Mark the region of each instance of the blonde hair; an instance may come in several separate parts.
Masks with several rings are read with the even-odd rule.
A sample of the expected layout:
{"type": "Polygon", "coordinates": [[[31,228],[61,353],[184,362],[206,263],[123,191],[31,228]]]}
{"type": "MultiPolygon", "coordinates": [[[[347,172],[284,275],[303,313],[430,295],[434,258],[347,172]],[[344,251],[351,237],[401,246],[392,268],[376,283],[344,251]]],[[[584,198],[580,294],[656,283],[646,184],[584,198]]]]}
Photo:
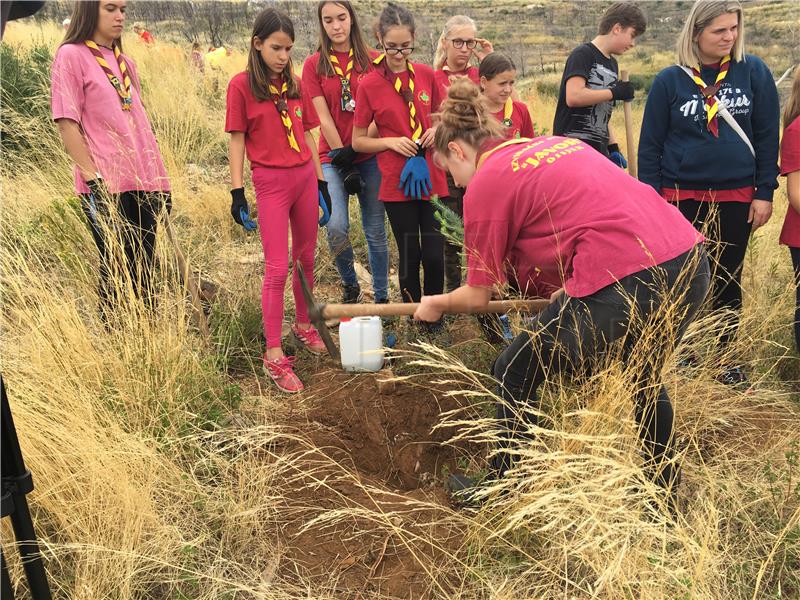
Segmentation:
{"type": "Polygon", "coordinates": [[[792,87],[790,95],[786,103],[783,114],[783,122],[784,130],[797,118],[800,116],[800,65],[794,71],[792,87]]]}
{"type": "Polygon", "coordinates": [[[463,15],[454,15],[446,21],[443,29],[436,46],[436,50],[433,65],[435,70],[439,70],[443,68],[446,62],[447,52],[445,42],[452,30],[458,27],[469,26],[477,31],[477,27],[475,21],[470,17],[463,15]]]}
{"type": "Polygon", "coordinates": [[[434,145],[437,152],[443,156],[447,156],[449,143],[457,139],[462,140],[474,148],[479,149],[485,140],[492,138],[502,138],[505,132],[505,127],[490,114],[483,101],[478,86],[466,78],[459,78],[448,88],[448,95],[441,105],[439,114],[440,122],[435,134],[434,145]]]}
{"type": "Polygon", "coordinates": [[[731,59],[740,63],[744,57],[744,23],[742,6],[738,0],[696,0],[690,11],[689,15],[677,40],[677,63],[687,67],[702,68],[698,45],[696,39],[713,20],[724,14],[736,13],[738,18],[738,34],[731,51],[731,59]]]}

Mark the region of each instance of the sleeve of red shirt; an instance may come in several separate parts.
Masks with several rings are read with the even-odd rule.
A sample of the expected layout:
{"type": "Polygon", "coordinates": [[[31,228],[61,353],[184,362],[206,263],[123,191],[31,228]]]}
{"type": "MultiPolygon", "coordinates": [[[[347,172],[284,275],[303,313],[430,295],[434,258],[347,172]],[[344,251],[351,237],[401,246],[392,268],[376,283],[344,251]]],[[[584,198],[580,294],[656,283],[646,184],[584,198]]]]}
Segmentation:
{"type": "Polygon", "coordinates": [[[364,128],[368,128],[372,122],[374,117],[374,111],[370,104],[366,87],[363,82],[362,82],[358,89],[356,96],[356,106],[354,116],[354,127],[364,128]]]}
{"type": "Polygon", "coordinates": [[[780,156],[781,170],[781,175],[786,175],[796,171],[800,171],[800,117],[796,117],[785,130],[781,144],[780,156]]]}
{"type": "Polygon", "coordinates": [[[520,131],[521,138],[522,137],[530,138],[535,137],[535,134],[529,110],[526,104],[520,101],[520,107],[522,115],[522,123],[520,131]]]}
{"type": "Polygon", "coordinates": [[[302,74],[302,82],[304,94],[311,98],[324,96],[319,75],[317,72],[318,60],[318,55],[312,55],[307,58],[304,64],[302,74]]]}
{"type": "Polygon", "coordinates": [[[302,108],[302,119],[304,131],[309,131],[319,126],[319,120],[317,114],[310,97],[305,93],[304,88],[305,87],[302,81],[298,80],[297,82],[300,89],[302,108]]]}
{"type": "Polygon", "coordinates": [[[57,52],[51,70],[51,109],[53,121],[64,118],[80,123],[82,115],[85,96],[84,95],[82,70],[73,45],[69,44],[62,46],[57,52]]]}
{"type": "Polygon", "coordinates": [[[247,132],[246,101],[243,92],[237,83],[236,77],[229,82],[227,91],[226,104],[226,112],[225,131],[229,133],[234,131],[247,132]]]}

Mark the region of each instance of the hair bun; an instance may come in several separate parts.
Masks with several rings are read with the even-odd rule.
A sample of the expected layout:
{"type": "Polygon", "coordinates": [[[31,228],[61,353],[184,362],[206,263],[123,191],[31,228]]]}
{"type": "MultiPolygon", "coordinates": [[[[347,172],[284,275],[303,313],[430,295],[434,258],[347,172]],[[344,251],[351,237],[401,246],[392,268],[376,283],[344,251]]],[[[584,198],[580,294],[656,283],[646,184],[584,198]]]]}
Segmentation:
{"type": "Polygon", "coordinates": [[[478,86],[467,78],[458,78],[449,88],[447,97],[441,105],[441,121],[448,126],[457,129],[466,129],[479,128],[486,120],[485,108],[483,104],[478,86]]]}

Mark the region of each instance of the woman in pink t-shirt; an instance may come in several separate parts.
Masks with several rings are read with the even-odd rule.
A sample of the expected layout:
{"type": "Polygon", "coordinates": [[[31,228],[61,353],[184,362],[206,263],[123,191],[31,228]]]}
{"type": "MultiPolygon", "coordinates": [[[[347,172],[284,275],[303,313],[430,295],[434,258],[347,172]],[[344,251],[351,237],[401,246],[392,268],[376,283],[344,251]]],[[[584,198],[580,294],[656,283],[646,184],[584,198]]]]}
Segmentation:
{"type": "Polygon", "coordinates": [[[497,418],[506,426],[506,444],[493,462],[495,476],[502,476],[511,465],[517,442],[538,423],[524,405],[537,403],[536,390],[545,380],[560,372],[587,375],[615,341],[620,340],[625,360],[636,379],[636,415],[645,449],[646,471],[668,491],[667,502],[675,500],[672,491],[678,476],[672,449],[673,409],[660,375],[663,364],[700,307],[709,287],[709,269],[700,234],[652,189],[634,179],[580,140],[552,136],[501,142],[502,125],[490,116],[474,84],[456,81],[443,105],[434,144],[439,162],[449,170],[458,186],[468,186],[464,201],[464,245],[467,258],[467,285],[445,295],[424,296],[414,318],[432,322],[440,318],[444,311],[465,312],[486,306],[495,286],[506,284],[510,273],[561,272],[564,289],[553,294],[551,304],[539,316],[532,335],[523,331],[495,361],[494,374],[500,384],[497,418]]]}
{"type": "Polygon", "coordinates": [[[780,152],[781,174],[787,177],[787,194],[789,205],[780,237],[780,243],[789,246],[793,265],[796,289],[796,304],[794,328],[796,347],[800,352],[800,66],[794,72],[792,91],[784,110],[784,129],[780,152]]]}
{"type": "Polygon", "coordinates": [[[141,100],[141,88],[134,62],[122,53],[121,37],[125,20],[126,0],[111,0],[104,2],[76,2],[65,38],[55,55],[51,73],[51,101],[52,115],[67,151],[74,163],[75,190],[79,195],[100,255],[100,283],[101,313],[104,319],[117,299],[125,295],[121,288],[126,284],[152,308],[152,272],[158,215],[165,206],[168,212],[171,206],[170,185],[160,152],[141,100]],[[123,283],[113,268],[124,264],[129,281],[123,283]]]}

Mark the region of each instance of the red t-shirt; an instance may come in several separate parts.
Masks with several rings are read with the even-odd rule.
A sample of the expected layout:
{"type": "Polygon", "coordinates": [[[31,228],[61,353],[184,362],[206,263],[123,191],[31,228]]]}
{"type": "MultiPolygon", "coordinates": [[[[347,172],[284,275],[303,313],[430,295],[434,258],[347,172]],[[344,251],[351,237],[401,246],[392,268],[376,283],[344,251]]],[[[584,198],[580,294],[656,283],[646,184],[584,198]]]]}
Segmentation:
{"type": "MultiPolygon", "coordinates": [[[[788,176],[790,172],[800,171],[800,118],[795,118],[784,131],[780,151],[781,175],[788,176]]],[[[780,237],[780,243],[795,248],[800,248],[800,214],[790,205],[787,211],[780,237]]]]}
{"type": "Polygon", "coordinates": [[[456,71],[440,69],[434,72],[435,82],[439,89],[439,104],[436,105],[436,110],[438,110],[439,106],[447,97],[447,91],[451,84],[452,80],[458,77],[468,77],[471,81],[477,85],[480,80],[479,69],[474,66],[469,66],[463,71],[456,71]]]}
{"type": "Polygon", "coordinates": [[[751,186],[741,188],[737,188],[729,190],[697,190],[670,188],[662,188],[662,197],[670,202],[677,202],[683,200],[694,200],[704,202],[739,202],[748,203],[753,201],[755,189],[751,186]]]}
{"type": "MultiPolygon", "coordinates": [[[[324,98],[336,128],[344,146],[351,145],[354,113],[342,110],[341,101],[341,78],[337,75],[329,76],[319,75],[317,69],[321,55],[317,52],[307,58],[304,64],[302,77],[304,98],[308,109],[313,109],[313,98],[318,97],[324,98]]],[[[372,69],[372,64],[366,71],[360,72],[357,63],[353,68],[350,79],[350,89],[354,100],[360,83],[372,69]]],[[[319,144],[319,155],[322,163],[330,163],[331,159],[326,155],[331,149],[324,135],[320,131],[319,144]]],[[[334,52],[344,73],[348,62],[348,53],[334,52]]],[[[360,154],[356,162],[362,162],[371,158],[372,154],[360,154]]],[[[377,51],[371,54],[372,59],[377,56],[377,51]]]]}
{"type": "MultiPolygon", "coordinates": [[[[531,138],[535,136],[532,122],[527,105],[521,102],[512,100],[512,110],[511,119],[512,125],[506,129],[505,139],[524,138],[531,138]]],[[[492,115],[502,123],[504,116],[504,108],[497,112],[492,115]]]]}
{"type": "Polygon", "coordinates": [[[139,35],[142,41],[149,44],[154,42],[154,38],[150,32],[146,30],[142,30],[142,31],[139,35]]]}
{"type": "MultiPolygon", "coordinates": [[[[702,241],[702,237],[674,206],[666,202],[648,186],[636,180],[581,140],[550,136],[524,140],[512,140],[487,153],[467,189],[464,199],[465,249],[467,253],[467,285],[487,287],[505,282],[510,271],[530,278],[533,273],[563,273],[565,291],[574,298],[587,296],[629,275],[677,257],[702,241]]],[[[524,290],[526,281],[518,283],[524,290]]]]}
{"type": "MultiPolygon", "coordinates": [[[[412,133],[410,122],[408,105],[393,86],[396,74],[391,73],[391,83],[384,75],[384,67],[369,73],[360,83],[356,104],[354,126],[366,128],[374,121],[380,137],[411,137],[412,133]]],[[[427,65],[412,63],[415,70],[415,85],[414,100],[418,118],[421,122],[424,131],[431,127],[431,108],[439,104],[438,88],[434,83],[433,70],[427,65]]],[[[401,173],[407,159],[399,154],[388,150],[377,154],[378,164],[382,177],[379,196],[382,201],[404,201],[408,200],[398,186],[401,173]]],[[[435,166],[433,159],[433,153],[430,148],[426,154],[434,193],[444,198],[449,194],[444,172],[435,166]]],[[[403,89],[407,89],[409,80],[409,72],[399,73],[403,89]]]]}
{"type": "Polygon", "coordinates": [[[295,139],[302,152],[295,151],[289,144],[286,131],[275,103],[270,100],[260,101],[255,98],[250,90],[247,71],[234,76],[229,83],[227,93],[225,131],[229,133],[235,131],[244,132],[247,157],[253,167],[284,168],[302,165],[311,160],[311,151],[306,143],[304,132],[314,128],[316,124],[308,111],[304,111],[302,98],[290,98],[287,102],[295,139]]]}

